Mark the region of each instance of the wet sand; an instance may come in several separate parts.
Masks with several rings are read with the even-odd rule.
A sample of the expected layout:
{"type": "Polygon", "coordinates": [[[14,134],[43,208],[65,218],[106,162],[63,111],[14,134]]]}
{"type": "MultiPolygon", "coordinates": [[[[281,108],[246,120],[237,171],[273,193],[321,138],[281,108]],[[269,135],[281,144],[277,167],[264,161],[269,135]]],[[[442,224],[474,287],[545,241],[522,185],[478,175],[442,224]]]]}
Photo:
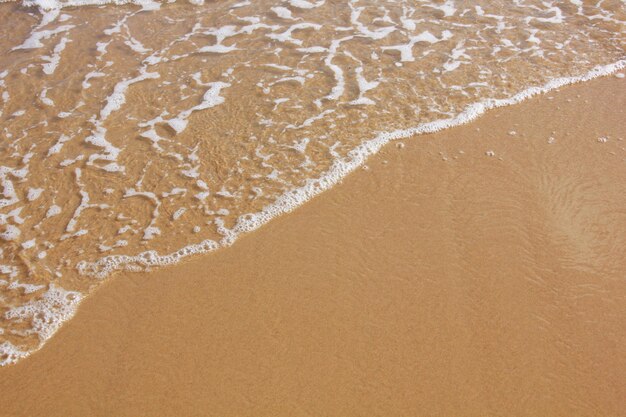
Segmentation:
{"type": "Polygon", "coordinates": [[[152,273],[119,274],[82,303],[78,313],[44,348],[16,365],[0,369],[0,416],[434,416],[626,416],[626,125],[626,82],[613,76],[570,87],[508,108],[495,110],[468,125],[390,145],[337,187],[241,239],[233,247],[152,273]]]}

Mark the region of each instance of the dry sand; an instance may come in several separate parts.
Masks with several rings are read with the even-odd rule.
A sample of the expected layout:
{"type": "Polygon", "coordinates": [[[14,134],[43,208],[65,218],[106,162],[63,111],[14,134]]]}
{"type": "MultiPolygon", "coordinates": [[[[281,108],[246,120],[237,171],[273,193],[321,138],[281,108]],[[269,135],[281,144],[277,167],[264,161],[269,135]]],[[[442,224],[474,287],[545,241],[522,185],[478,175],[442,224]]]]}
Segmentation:
{"type": "Polygon", "coordinates": [[[610,77],[567,88],[513,107],[492,111],[473,124],[405,141],[404,148],[391,144],[369,162],[369,168],[349,176],[341,185],[238,241],[233,247],[149,274],[120,274],[83,303],[77,315],[40,351],[16,365],[0,369],[0,416],[568,416],[617,416],[626,414],[626,81],[610,77]]]}

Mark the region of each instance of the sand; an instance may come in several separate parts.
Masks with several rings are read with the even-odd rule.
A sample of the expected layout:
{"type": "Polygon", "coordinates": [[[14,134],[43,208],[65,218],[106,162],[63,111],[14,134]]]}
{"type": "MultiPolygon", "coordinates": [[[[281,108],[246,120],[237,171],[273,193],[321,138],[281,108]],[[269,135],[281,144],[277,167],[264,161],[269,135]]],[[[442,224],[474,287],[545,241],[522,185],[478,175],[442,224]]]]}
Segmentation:
{"type": "Polygon", "coordinates": [[[626,416],[626,125],[626,82],[613,76],[566,88],[512,107],[492,111],[472,124],[391,144],[340,185],[240,240],[233,247],[152,273],[119,274],[82,304],[77,315],[41,350],[16,365],[0,369],[0,416],[581,416],[626,416]]]}

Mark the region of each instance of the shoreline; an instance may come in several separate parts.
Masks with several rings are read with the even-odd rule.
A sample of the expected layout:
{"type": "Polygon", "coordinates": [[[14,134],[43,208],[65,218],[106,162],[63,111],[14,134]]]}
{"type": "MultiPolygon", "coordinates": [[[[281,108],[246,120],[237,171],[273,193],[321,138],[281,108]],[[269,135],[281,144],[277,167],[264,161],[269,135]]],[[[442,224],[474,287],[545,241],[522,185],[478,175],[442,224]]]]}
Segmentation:
{"type": "Polygon", "coordinates": [[[456,117],[448,119],[442,119],[408,128],[379,134],[374,138],[366,141],[349,153],[348,157],[334,162],[330,170],[320,177],[312,180],[305,186],[288,192],[279,197],[277,201],[257,213],[250,213],[239,218],[233,228],[227,230],[227,235],[218,242],[210,240],[189,244],[170,254],[160,255],[153,249],[134,255],[113,255],[102,258],[95,262],[79,262],[77,267],[81,274],[104,279],[116,271],[124,270],[128,264],[138,264],[145,268],[175,265],[187,257],[205,254],[233,245],[240,236],[255,231],[277,217],[292,212],[322,193],[331,189],[353,172],[361,167],[385,146],[395,141],[412,138],[462,126],[471,123],[489,111],[499,108],[516,105],[541,94],[547,94],[560,88],[612,75],[626,67],[626,60],[621,60],[610,64],[597,66],[586,74],[574,77],[566,77],[554,79],[542,86],[531,87],[507,99],[489,99],[469,105],[456,117]],[[107,269],[107,263],[113,265],[107,269]]]}
{"type": "MultiPolygon", "coordinates": [[[[531,87],[507,99],[489,99],[469,105],[459,115],[449,119],[442,119],[405,129],[380,133],[374,138],[366,141],[349,153],[347,158],[335,161],[330,169],[320,177],[310,181],[307,185],[288,192],[279,197],[277,201],[264,208],[261,212],[248,214],[240,217],[232,229],[226,229],[225,235],[220,241],[208,240],[189,244],[172,253],[161,255],[155,250],[150,250],[134,255],[116,255],[106,256],[94,262],[80,261],[77,266],[80,275],[89,276],[99,279],[111,279],[111,275],[132,267],[147,269],[173,266],[189,257],[201,256],[233,245],[241,236],[259,229],[274,219],[297,209],[322,193],[333,188],[347,176],[361,167],[384,147],[396,141],[434,133],[468,124],[492,110],[515,105],[542,94],[547,94],[556,89],[612,75],[626,67],[626,60],[621,60],[610,64],[597,66],[586,74],[574,77],[567,77],[554,79],[542,86],[531,87]]],[[[1,366],[9,365],[25,358],[43,347],[64,323],[72,319],[82,299],[90,294],[79,294],[59,288],[63,292],[79,297],[65,308],[60,318],[55,316],[53,321],[47,325],[46,333],[50,335],[43,339],[38,349],[34,351],[22,351],[11,345],[1,351],[9,357],[1,366]]],[[[47,294],[55,294],[58,290],[53,285],[47,294]]]]}
{"type": "Polygon", "coordinates": [[[626,369],[623,357],[626,337],[618,331],[625,323],[619,309],[626,297],[623,260],[618,258],[626,244],[619,232],[626,224],[623,180],[626,176],[624,141],[624,80],[606,77],[561,89],[513,106],[491,111],[470,124],[407,140],[402,148],[390,144],[367,161],[369,169],[344,177],[339,185],[241,239],[234,246],[146,274],[117,274],[85,301],[77,314],[41,351],[13,366],[0,369],[1,408],[18,415],[156,415],[169,412],[209,415],[362,415],[453,414],[478,415],[621,415],[626,395],[618,379],[626,369]],[[45,393],[40,401],[27,404],[38,393],[45,393]]]}
{"type": "Polygon", "coordinates": [[[8,242],[1,254],[5,278],[1,307],[4,313],[0,338],[0,366],[39,348],[74,311],[82,295],[93,292],[107,273],[177,263],[181,258],[231,245],[238,237],[295,208],[339,182],[388,141],[469,121],[491,107],[508,105],[558,86],[603,75],[625,66],[624,55],[619,39],[620,6],[612,3],[556,9],[519,4],[502,15],[500,6],[488,3],[460,8],[434,4],[416,9],[397,4],[370,8],[322,1],[309,4],[293,2],[279,8],[270,2],[171,4],[149,12],[134,6],[90,8],[74,7],[42,14],[16,3],[2,8],[4,19],[16,23],[3,36],[4,70],[0,75],[6,148],[1,176],[7,177],[1,238],[8,242]],[[537,24],[554,10],[559,12],[558,26],[537,24]],[[598,13],[617,19],[597,19],[598,13]]]}

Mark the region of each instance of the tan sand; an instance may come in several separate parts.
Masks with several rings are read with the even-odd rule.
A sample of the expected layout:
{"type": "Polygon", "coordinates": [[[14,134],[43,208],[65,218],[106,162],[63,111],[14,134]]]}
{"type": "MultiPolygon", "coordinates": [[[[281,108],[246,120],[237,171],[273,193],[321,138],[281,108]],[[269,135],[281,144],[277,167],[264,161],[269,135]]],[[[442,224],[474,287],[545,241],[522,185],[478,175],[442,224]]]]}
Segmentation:
{"type": "Polygon", "coordinates": [[[567,88],[513,107],[493,111],[473,124],[405,141],[406,147],[389,146],[369,162],[369,169],[351,175],[341,185],[237,242],[233,247],[149,274],[120,274],[83,303],[77,315],[42,350],[14,366],[0,369],[0,416],[560,416],[617,416],[626,414],[626,81],[610,77],[567,88]]]}

